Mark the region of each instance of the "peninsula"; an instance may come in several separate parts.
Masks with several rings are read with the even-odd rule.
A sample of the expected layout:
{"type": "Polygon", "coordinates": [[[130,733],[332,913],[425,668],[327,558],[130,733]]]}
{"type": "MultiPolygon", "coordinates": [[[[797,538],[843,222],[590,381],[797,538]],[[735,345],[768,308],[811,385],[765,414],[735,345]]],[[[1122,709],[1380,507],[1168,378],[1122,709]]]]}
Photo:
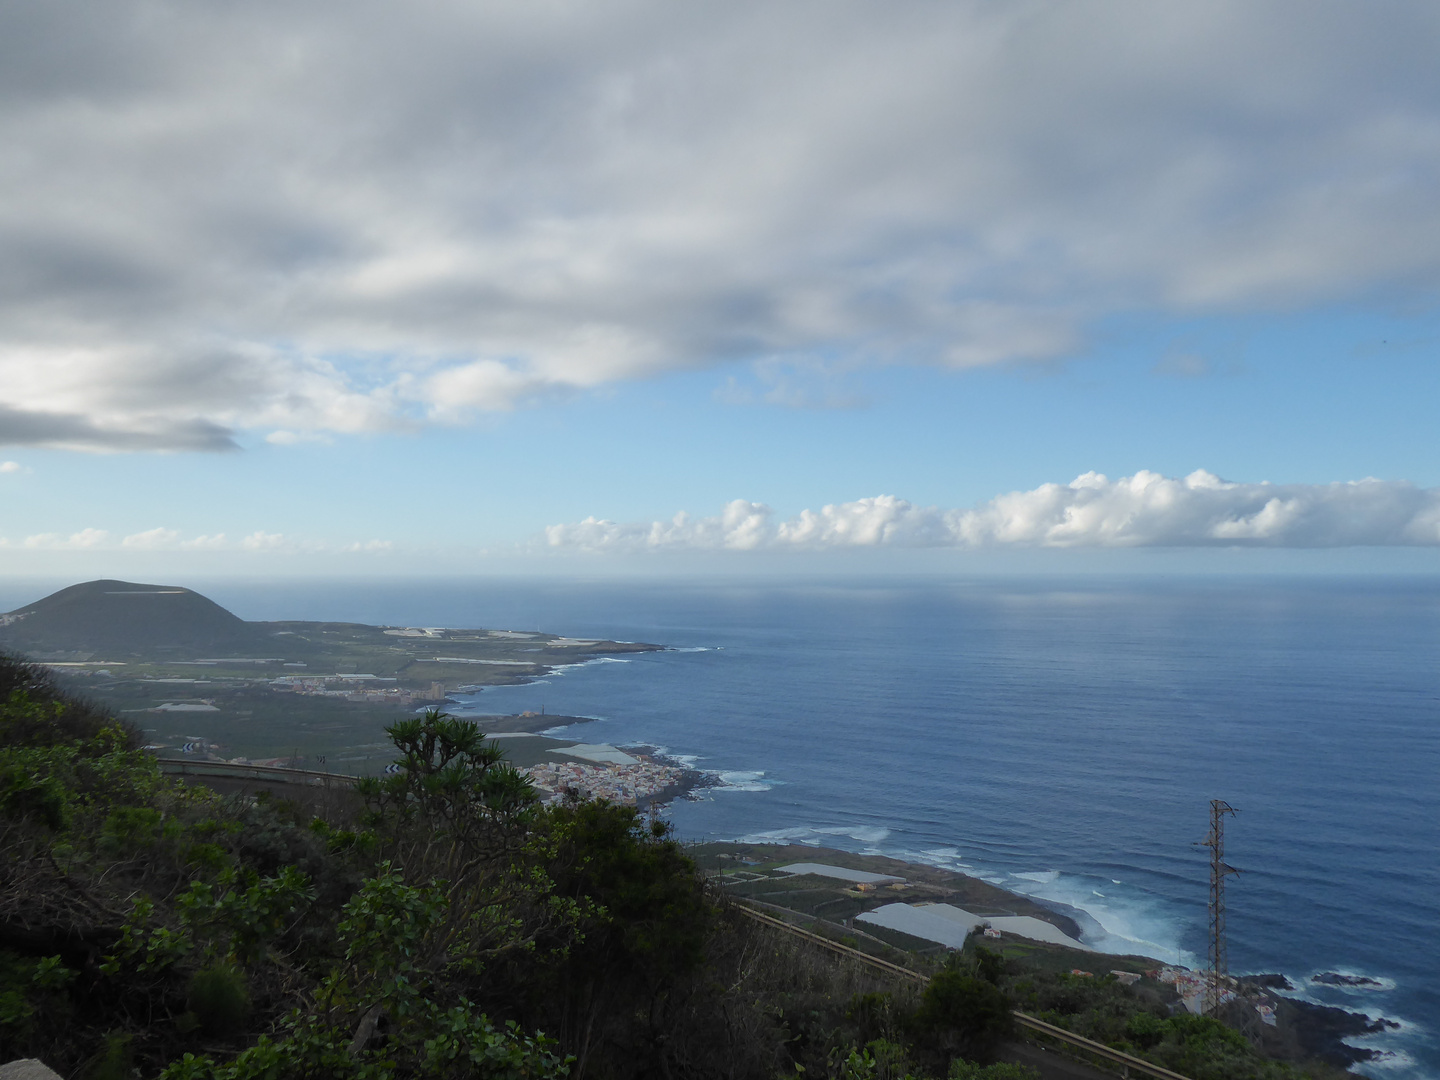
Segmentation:
{"type": "MultiPolygon", "coordinates": [[[[395,626],[319,621],[247,622],[194,590],[178,586],[100,580],[74,585],[0,616],[0,649],[49,667],[67,690],[104,703],[146,732],[157,751],[334,765],[344,761],[361,772],[390,760],[383,727],[418,709],[443,706],[452,694],[535,680],[559,668],[606,657],[657,651],[660,645],[568,637],[528,630],[395,626]]],[[[583,721],[584,717],[527,715],[484,717],[488,730],[533,732],[583,721]]]]}

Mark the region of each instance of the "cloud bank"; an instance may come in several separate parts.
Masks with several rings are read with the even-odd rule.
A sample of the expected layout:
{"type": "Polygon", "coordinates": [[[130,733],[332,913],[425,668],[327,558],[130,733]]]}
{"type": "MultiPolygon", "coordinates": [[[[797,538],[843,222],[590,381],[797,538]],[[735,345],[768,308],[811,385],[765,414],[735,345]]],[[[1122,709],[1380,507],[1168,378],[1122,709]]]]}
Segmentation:
{"type": "Polygon", "coordinates": [[[113,539],[111,531],[90,527],[68,535],[61,533],[37,533],[15,541],[0,536],[0,549],[43,551],[145,552],[192,552],[219,551],[260,553],[319,554],[335,552],[381,554],[394,550],[393,542],[379,539],[335,544],[314,540],[288,537],[279,533],[268,533],[260,530],[233,541],[221,533],[183,538],[178,530],[163,526],[113,539]]]}
{"type": "Polygon", "coordinates": [[[719,516],[695,518],[682,512],[669,521],[625,524],[595,518],[546,528],[543,541],[554,549],[631,552],[675,550],[809,550],[870,547],[951,548],[1066,548],[1217,547],[1321,548],[1365,546],[1440,546],[1440,490],[1378,480],[1312,485],[1227,482],[1201,469],[1179,480],[1144,470],[1114,481],[1090,471],[1067,485],[1048,483],[1029,491],[1004,494],[970,510],[921,507],[887,494],[828,506],[777,523],[769,506],[740,500],[730,502],[719,516]]]}
{"type": "Polygon", "coordinates": [[[278,440],[447,422],[660,372],[743,360],[931,363],[959,367],[1064,354],[1093,321],[1115,312],[1269,310],[1376,296],[1434,295],[1440,264],[1440,66],[1433,63],[1440,8],[1423,4],[1356,5],[1333,0],[1227,0],[1180,6],[1125,0],[875,4],[848,0],[500,4],[459,0],[217,4],[172,0],[80,0],[0,8],[0,443],[92,450],[227,450],[244,431],[279,432],[278,440]]]}

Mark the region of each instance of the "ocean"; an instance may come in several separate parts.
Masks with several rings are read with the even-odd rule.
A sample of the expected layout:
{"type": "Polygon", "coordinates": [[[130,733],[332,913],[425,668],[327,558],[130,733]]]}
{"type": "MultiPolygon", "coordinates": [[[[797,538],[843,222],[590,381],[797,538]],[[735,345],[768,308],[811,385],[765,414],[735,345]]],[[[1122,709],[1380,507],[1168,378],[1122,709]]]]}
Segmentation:
{"type": "Polygon", "coordinates": [[[192,584],[247,619],[318,618],[405,625],[480,626],[656,642],[673,650],[574,666],[527,686],[485,689],[461,707],[478,713],[535,710],[603,718],[582,728],[584,740],[652,744],[719,776],[723,785],[668,811],[680,837],[811,842],[954,868],[1076,910],[1092,945],[1200,966],[1206,955],[1209,799],[1225,799],[1239,811],[1227,824],[1227,860],[1243,872],[1227,881],[1230,970],[1285,973],[1305,997],[1400,1021],[1402,1028],[1363,1043],[1387,1054],[1361,1070],[1375,1077],[1440,1078],[1440,580],[1058,579],[812,583],[483,581],[321,584],[192,584]],[[1311,982],[1322,971],[1369,976],[1379,988],[1342,990],[1311,982]]]}

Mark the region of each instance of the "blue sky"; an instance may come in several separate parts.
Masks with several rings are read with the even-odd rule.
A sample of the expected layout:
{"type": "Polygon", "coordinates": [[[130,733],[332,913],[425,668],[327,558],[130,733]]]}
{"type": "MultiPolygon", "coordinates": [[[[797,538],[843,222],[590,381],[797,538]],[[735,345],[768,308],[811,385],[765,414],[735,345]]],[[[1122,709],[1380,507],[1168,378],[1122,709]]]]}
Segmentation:
{"type": "Polygon", "coordinates": [[[1433,450],[1440,312],[1440,78],[1432,68],[1440,20],[1428,5],[1222,4],[1178,12],[1138,3],[1062,4],[761,5],[544,5],[529,11],[435,0],[402,20],[378,3],[342,21],[315,9],[107,4],[88,22],[12,10],[0,36],[0,296],[0,574],[134,576],[738,570],[1432,569],[1440,538],[1440,462],[1433,450]]]}

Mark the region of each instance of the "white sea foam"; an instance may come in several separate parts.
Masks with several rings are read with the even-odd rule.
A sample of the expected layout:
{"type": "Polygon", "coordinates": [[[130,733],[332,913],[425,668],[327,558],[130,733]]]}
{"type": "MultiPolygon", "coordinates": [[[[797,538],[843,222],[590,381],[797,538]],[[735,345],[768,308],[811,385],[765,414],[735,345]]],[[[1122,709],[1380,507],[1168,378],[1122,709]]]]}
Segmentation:
{"type": "Polygon", "coordinates": [[[1358,1036],[1357,1039],[1366,1039],[1370,1038],[1379,1039],[1394,1035],[1411,1036],[1428,1033],[1429,1029],[1423,1025],[1387,1013],[1358,1009],[1350,1010],[1364,1016],[1372,1022],[1386,1021],[1389,1026],[1382,1032],[1378,1032],[1371,1036],[1358,1036]]]}
{"type": "Polygon", "coordinates": [[[1194,965],[1196,958],[1181,948],[1179,942],[1184,920],[1166,909],[1160,900],[1138,891],[1106,895],[1093,888],[1095,879],[1052,871],[1013,873],[1002,886],[1033,898],[1064,905],[1078,914],[1082,940],[1099,951],[1114,954],[1138,954],[1190,966],[1194,965]]]}
{"type": "Polygon", "coordinates": [[[819,827],[804,826],[762,831],[737,838],[736,842],[747,843],[800,844],[812,846],[826,846],[832,843],[835,836],[847,836],[863,843],[874,844],[879,843],[889,836],[889,829],[857,825],[819,827]]]}
{"type": "Polygon", "coordinates": [[[882,827],[856,826],[837,826],[817,829],[821,834],[835,836],[843,835],[862,842],[874,844],[884,841],[890,834],[890,829],[882,827]]]}
{"type": "MultiPolygon", "coordinates": [[[[576,662],[552,665],[549,672],[553,675],[564,675],[571,669],[583,668],[591,666],[610,663],[617,664],[627,664],[632,662],[630,659],[604,656],[600,656],[576,662]]],[[[539,682],[533,682],[526,685],[539,685],[539,682]]]]}
{"type": "Polygon", "coordinates": [[[769,791],[778,781],[765,779],[765,771],[761,771],[720,771],[715,774],[722,783],[714,790],[723,791],[769,791]]]}
{"type": "Polygon", "coordinates": [[[720,647],[713,647],[693,646],[691,647],[679,647],[668,650],[677,653],[700,653],[712,651],[721,651],[720,647]]]}
{"type": "Polygon", "coordinates": [[[632,741],[627,743],[617,744],[624,748],[648,749],[655,756],[684,768],[692,770],[698,770],[698,762],[703,758],[699,755],[673,753],[669,747],[647,742],[632,741]]]}
{"type": "MultiPolygon", "coordinates": [[[[1292,999],[1316,1005],[1340,1007],[1373,1020],[1385,1019],[1401,1024],[1401,1030],[1410,1030],[1414,1025],[1410,1022],[1389,1014],[1373,1013],[1363,1008],[1362,1003],[1366,996],[1394,989],[1395,981],[1387,977],[1365,974],[1370,978],[1376,979],[1381,985],[1368,987],[1348,987],[1313,983],[1310,976],[1284,972],[1284,976],[1292,986],[1291,990],[1275,990],[1277,994],[1292,999]]],[[[1326,969],[1334,971],[1338,974],[1359,975],[1363,973],[1348,970],[1326,969]]]]}
{"type": "Polygon", "coordinates": [[[767,844],[816,843],[813,839],[813,831],[807,828],[801,827],[787,829],[765,830],[743,835],[735,838],[733,842],[752,844],[767,844]]]}
{"type": "Polygon", "coordinates": [[[1416,1072],[1417,1062],[1407,1051],[1398,1049],[1381,1049],[1377,1047],[1362,1046],[1357,1042],[1342,1040],[1349,1045],[1354,1045],[1358,1048],[1377,1050],[1376,1056],[1358,1064],[1355,1069],[1364,1069],[1364,1073],[1353,1073],[1361,1077],[1373,1071],[1381,1071],[1407,1077],[1413,1075],[1414,1080],[1425,1080],[1421,1074],[1416,1072]]]}
{"type": "MultiPolygon", "coordinates": [[[[700,769],[698,764],[703,758],[699,755],[673,753],[668,747],[644,742],[632,742],[620,744],[621,748],[647,750],[657,758],[685,769],[695,771],[705,771],[700,769]]],[[[721,774],[711,772],[709,775],[717,777],[721,774]]]]}
{"type": "Polygon", "coordinates": [[[876,853],[904,861],[933,866],[942,869],[966,874],[973,877],[978,877],[980,872],[972,865],[964,861],[964,857],[958,848],[948,847],[913,850],[906,849],[876,853]]]}
{"type": "MultiPolygon", "coordinates": [[[[1419,1072],[1416,1060],[1405,1048],[1405,1044],[1426,1040],[1430,1032],[1425,1026],[1395,1016],[1359,1009],[1350,1009],[1372,1022],[1384,1020],[1393,1026],[1371,1034],[1342,1038],[1343,1043],[1354,1048],[1374,1051],[1376,1056],[1356,1065],[1354,1071],[1360,1070],[1356,1075],[1368,1075],[1375,1070],[1407,1080],[1431,1080],[1429,1074],[1419,1072]]],[[[1286,993],[1287,998],[1301,996],[1286,993]]]]}
{"type": "Polygon", "coordinates": [[[1323,972],[1316,972],[1310,977],[1303,980],[1307,986],[1345,993],[1356,994],[1368,994],[1393,990],[1396,984],[1393,979],[1351,969],[1333,968],[1323,972]],[[1350,985],[1316,982],[1314,976],[1328,973],[1351,978],[1360,978],[1372,980],[1372,983],[1364,985],[1350,985]]]}
{"type": "Polygon", "coordinates": [[[963,857],[959,849],[954,847],[921,849],[917,851],[907,850],[897,853],[895,857],[937,867],[941,869],[963,872],[970,868],[962,861],[963,857]]]}

